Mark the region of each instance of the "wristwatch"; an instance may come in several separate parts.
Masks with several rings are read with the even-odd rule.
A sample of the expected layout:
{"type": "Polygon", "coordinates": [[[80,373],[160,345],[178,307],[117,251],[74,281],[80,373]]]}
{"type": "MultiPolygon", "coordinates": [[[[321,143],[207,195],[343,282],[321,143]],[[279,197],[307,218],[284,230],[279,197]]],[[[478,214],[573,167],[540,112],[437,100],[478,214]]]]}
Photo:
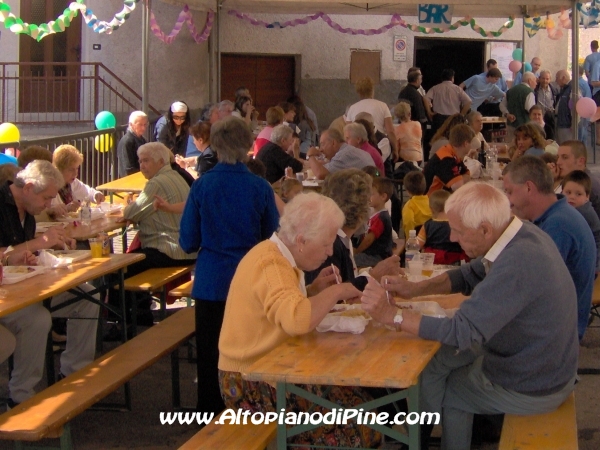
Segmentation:
{"type": "Polygon", "coordinates": [[[397,332],[401,331],[400,327],[403,320],[402,310],[400,309],[398,309],[396,314],[393,319],[393,322],[397,332]]]}

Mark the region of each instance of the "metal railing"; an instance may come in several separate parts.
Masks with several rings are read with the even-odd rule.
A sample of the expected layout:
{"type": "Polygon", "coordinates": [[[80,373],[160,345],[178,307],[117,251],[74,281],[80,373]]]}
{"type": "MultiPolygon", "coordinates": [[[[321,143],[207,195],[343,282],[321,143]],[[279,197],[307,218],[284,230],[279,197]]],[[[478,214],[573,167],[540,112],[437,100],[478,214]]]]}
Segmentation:
{"type": "Polygon", "coordinates": [[[127,130],[127,126],[125,125],[103,130],[98,130],[49,138],[30,140],[23,140],[19,142],[11,143],[4,143],[0,144],[0,152],[4,153],[6,148],[11,148],[21,150],[33,145],[38,145],[47,148],[52,152],[59,146],[65,144],[70,144],[77,148],[83,154],[84,158],[80,170],[78,178],[84,183],[93,187],[112,181],[118,178],[117,144],[127,130]],[[105,140],[107,135],[109,135],[108,144],[101,152],[96,149],[95,142],[97,137],[104,137],[105,140]]]}
{"type": "MultiPolygon", "coordinates": [[[[93,123],[97,113],[101,111],[111,111],[117,118],[118,123],[125,123],[130,112],[142,109],[142,97],[113,72],[101,63],[53,63],[5,62],[0,64],[0,122],[10,122],[16,124],[46,124],[93,123]]],[[[160,115],[157,109],[149,104],[149,112],[160,115]]]]}

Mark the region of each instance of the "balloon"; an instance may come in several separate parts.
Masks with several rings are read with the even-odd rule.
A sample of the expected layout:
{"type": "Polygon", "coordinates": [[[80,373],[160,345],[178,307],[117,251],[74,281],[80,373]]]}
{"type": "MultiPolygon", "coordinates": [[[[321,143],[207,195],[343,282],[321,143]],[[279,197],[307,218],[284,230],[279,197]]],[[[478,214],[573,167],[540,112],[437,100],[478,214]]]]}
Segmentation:
{"type": "Polygon", "coordinates": [[[530,63],[529,62],[525,62],[524,65],[524,71],[526,72],[530,72],[532,71],[532,67],[530,63]]]}
{"type": "Polygon", "coordinates": [[[116,125],[116,118],[111,112],[107,111],[103,111],[98,113],[95,119],[95,123],[96,127],[100,130],[110,128],[114,128],[116,125]]]}
{"type": "Polygon", "coordinates": [[[105,135],[100,135],[95,137],[94,142],[95,149],[100,152],[106,152],[112,149],[114,142],[112,135],[108,134],[103,134],[105,135]]]}
{"type": "Polygon", "coordinates": [[[517,60],[514,60],[509,63],[509,69],[512,73],[520,71],[522,67],[522,63],[521,62],[517,60]]]}
{"type": "Polygon", "coordinates": [[[521,48],[517,48],[513,51],[512,56],[513,60],[522,61],[523,56],[523,52],[521,48]]]}
{"type": "Polygon", "coordinates": [[[19,142],[20,140],[20,133],[17,127],[13,124],[8,122],[0,124],[0,143],[4,143],[19,142]]]}
{"type": "Polygon", "coordinates": [[[600,120],[600,108],[599,106],[596,110],[596,111],[592,117],[590,119],[591,122],[595,122],[599,120],[600,120]]]}
{"type": "Polygon", "coordinates": [[[583,97],[578,100],[576,104],[576,110],[580,117],[588,119],[592,117],[596,113],[597,107],[594,100],[590,98],[583,97]]]}

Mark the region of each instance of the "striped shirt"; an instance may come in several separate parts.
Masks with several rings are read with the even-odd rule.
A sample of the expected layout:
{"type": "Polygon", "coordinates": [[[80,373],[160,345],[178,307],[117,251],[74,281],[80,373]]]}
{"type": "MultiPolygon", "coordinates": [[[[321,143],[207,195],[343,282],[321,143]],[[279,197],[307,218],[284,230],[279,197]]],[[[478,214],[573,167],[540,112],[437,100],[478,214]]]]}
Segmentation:
{"type": "Polygon", "coordinates": [[[190,189],[184,179],[167,164],[160,169],[146,184],[144,189],[135,202],[126,207],[124,211],[124,218],[137,223],[139,227],[139,235],[143,248],[155,248],[173,259],[196,259],[196,253],[190,254],[185,253],[178,244],[181,215],[155,210],[152,205],[156,194],[172,204],[186,202],[190,189]]]}

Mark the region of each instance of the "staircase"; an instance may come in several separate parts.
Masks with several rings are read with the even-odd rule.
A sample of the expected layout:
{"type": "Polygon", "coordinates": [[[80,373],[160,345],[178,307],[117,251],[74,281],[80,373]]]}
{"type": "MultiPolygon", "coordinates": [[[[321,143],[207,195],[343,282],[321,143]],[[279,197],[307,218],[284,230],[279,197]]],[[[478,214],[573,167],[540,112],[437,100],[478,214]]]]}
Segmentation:
{"type": "MultiPolygon", "coordinates": [[[[102,63],[45,63],[5,62],[0,64],[0,123],[9,122],[18,125],[23,135],[42,137],[90,130],[93,126],[95,116],[101,111],[111,111],[117,119],[117,124],[126,124],[130,113],[135,110],[140,110],[142,106],[142,97],[102,63]]],[[[159,116],[160,112],[149,104],[149,114],[159,116]]]]}

